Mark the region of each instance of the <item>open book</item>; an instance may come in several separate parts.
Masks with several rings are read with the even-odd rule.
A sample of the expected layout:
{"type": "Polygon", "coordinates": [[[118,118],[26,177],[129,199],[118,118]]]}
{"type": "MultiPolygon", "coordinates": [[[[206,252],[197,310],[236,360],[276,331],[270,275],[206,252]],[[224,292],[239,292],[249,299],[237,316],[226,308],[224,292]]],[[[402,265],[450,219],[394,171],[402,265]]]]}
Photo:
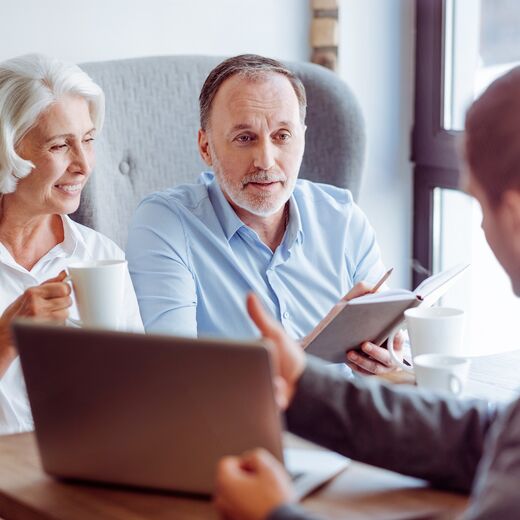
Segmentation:
{"type": "Polygon", "coordinates": [[[344,362],[346,352],[352,349],[356,349],[365,341],[370,341],[379,346],[387,339],[389,335],[404,319],[404,310],[421,305],[430,306],[441,298],[467,268],[470,264],[460,264],[452,268],[432,276],[425,280],[413,291],[403,289],[393,290],[387,290],[362,296],[349,301],[340,300],[319,323],[312,332],[301,341],[307,353],[314,355],[331,362],[344,362]]]}

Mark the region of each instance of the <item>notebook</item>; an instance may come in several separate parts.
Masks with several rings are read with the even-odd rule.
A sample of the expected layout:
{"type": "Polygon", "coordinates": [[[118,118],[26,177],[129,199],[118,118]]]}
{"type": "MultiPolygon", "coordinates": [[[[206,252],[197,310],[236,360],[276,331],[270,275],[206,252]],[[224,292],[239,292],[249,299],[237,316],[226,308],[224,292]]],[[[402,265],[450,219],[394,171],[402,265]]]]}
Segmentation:
{"type": "Polygon", "coordinates": [[[389,335],[404,319],[404,311],[410,308],[418,306],[430,306],[443,296],[468,268],[470,264],[459,264],[452,268],[432,276],[423,281],[413,292],[405,289],[387,290],[353,299],[347,302],[342,300],[335,304],[332,308],[309,335],[302,340],[302,344],[308,354],[314,355],[331,362],[345,362],[345,352],[357,348],[365,341],[370,341],[377,345],[382,345],[389,335]]]}

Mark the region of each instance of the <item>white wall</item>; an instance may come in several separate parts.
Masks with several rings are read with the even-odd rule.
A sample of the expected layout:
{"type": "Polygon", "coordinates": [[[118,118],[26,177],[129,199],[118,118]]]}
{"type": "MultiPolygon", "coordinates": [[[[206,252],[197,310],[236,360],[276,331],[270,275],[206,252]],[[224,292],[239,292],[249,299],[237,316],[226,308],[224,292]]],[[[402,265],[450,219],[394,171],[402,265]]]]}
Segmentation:
{"type": "MultiPolygon", "coordinates": [[[[302,0],[91,0],[84,2],[73,0],[0,0],[0,60],[24,53],[37,51],[75,62],[92,61],[161,54],[202,54],[225,55],[253,52],[287,60],[309,60],[309,45],[310,1],[302,0]]],[[[413,0],[340,0],[340,26],[341,30],[340,75],[351,85],[359,100],[367,123],[368,145],[366,166],[360,202],[376,230],[386,264],[397,268],[391,281],[392,286],[410,286],[409,259],[411,255],[411,167],[408,159],[413,100],[413,0]]]]}
{"type": "Polygon", "coordinates": [[[23,53],[39,51],[63,59],[79,62],[151,55],[180,54],[199,54],[228,55],[251,52],[292,60],[309,60],[308,39],[310,12],[308,1],[301,0],[89,0],[83,3],[76,0],[0,0],[0,60],[23,53]]]}
{"type": "Polygon", "coordinates": [[[410,263],[412,252],[412,168],[410,161],[410,140],[413,120],[414,50],[414,34],[415,6],[413,0],[342,0],[340,13],[341,43],[339,59],[341,76],[352,88],[360,103],[367,126],[367,154],[365,170],[359,203],[367,214],[376,231],[386,265],[396,267],[389,284],[394,287],[409,287],[411,282],[410,263]]]}

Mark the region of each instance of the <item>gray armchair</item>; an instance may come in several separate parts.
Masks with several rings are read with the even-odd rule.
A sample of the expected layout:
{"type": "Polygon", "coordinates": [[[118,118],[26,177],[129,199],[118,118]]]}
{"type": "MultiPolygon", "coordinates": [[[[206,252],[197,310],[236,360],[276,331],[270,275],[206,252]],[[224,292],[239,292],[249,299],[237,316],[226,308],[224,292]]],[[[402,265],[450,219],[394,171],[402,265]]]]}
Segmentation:
{"type": "MultiPolygon", "coordinates": [[[[83,64],[82,68],[105,90],[107,106],[105,127],[97,143],[97,163],[92,177],[83,194],[81,206],[72,218],[107,235],[123,248],[126,242],[128,223],[138,203],[146,194],[182,183],[193,182],[205,167],[199,156],[197,147],[198,115],[198,95],[207,73],[224,58],[201,56],[164,56],[83,64]]],[[[308,104],[306,147],[300,177],[349,188],[356,198],[359,191],[365,144],[364,127],[359,107],[347,85],[333,73],[319,66],[307,63],[291,63],[290,66],[302,80],[307,90],[308,104]]]]}

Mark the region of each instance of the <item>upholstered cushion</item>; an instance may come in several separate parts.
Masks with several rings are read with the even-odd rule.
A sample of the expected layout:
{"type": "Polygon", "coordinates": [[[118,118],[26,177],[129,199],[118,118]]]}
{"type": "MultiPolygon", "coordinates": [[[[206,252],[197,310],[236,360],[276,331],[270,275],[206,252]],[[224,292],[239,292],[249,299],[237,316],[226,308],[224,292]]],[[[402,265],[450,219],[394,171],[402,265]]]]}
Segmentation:
{"type": "MultiPolygon", "coordinates": [[[[81,206],[73,218],[107,235],[123,247],[126,242],[128,223],[138,202],[148,193],[186,182],[193,182],[205,167],[199,156],[197,145],[197,133],[199,126],[198,95],[208,72],[224,58],[201,56],[165,56],[92,63],[80,65],[105,90],[107,106],[105,127],[96,144],[97,162],[93,175],[83,194],[81,206]]],[[[290,68],[300,76],[307,90],[308,102],[306,149],[300,175],[305,178],[347,187],[357,196],[359,188],[365,145],[364,128],[359,108],[349,88],[333,73],[319,66],[306,63],[289,63],[290,68]]]]}

